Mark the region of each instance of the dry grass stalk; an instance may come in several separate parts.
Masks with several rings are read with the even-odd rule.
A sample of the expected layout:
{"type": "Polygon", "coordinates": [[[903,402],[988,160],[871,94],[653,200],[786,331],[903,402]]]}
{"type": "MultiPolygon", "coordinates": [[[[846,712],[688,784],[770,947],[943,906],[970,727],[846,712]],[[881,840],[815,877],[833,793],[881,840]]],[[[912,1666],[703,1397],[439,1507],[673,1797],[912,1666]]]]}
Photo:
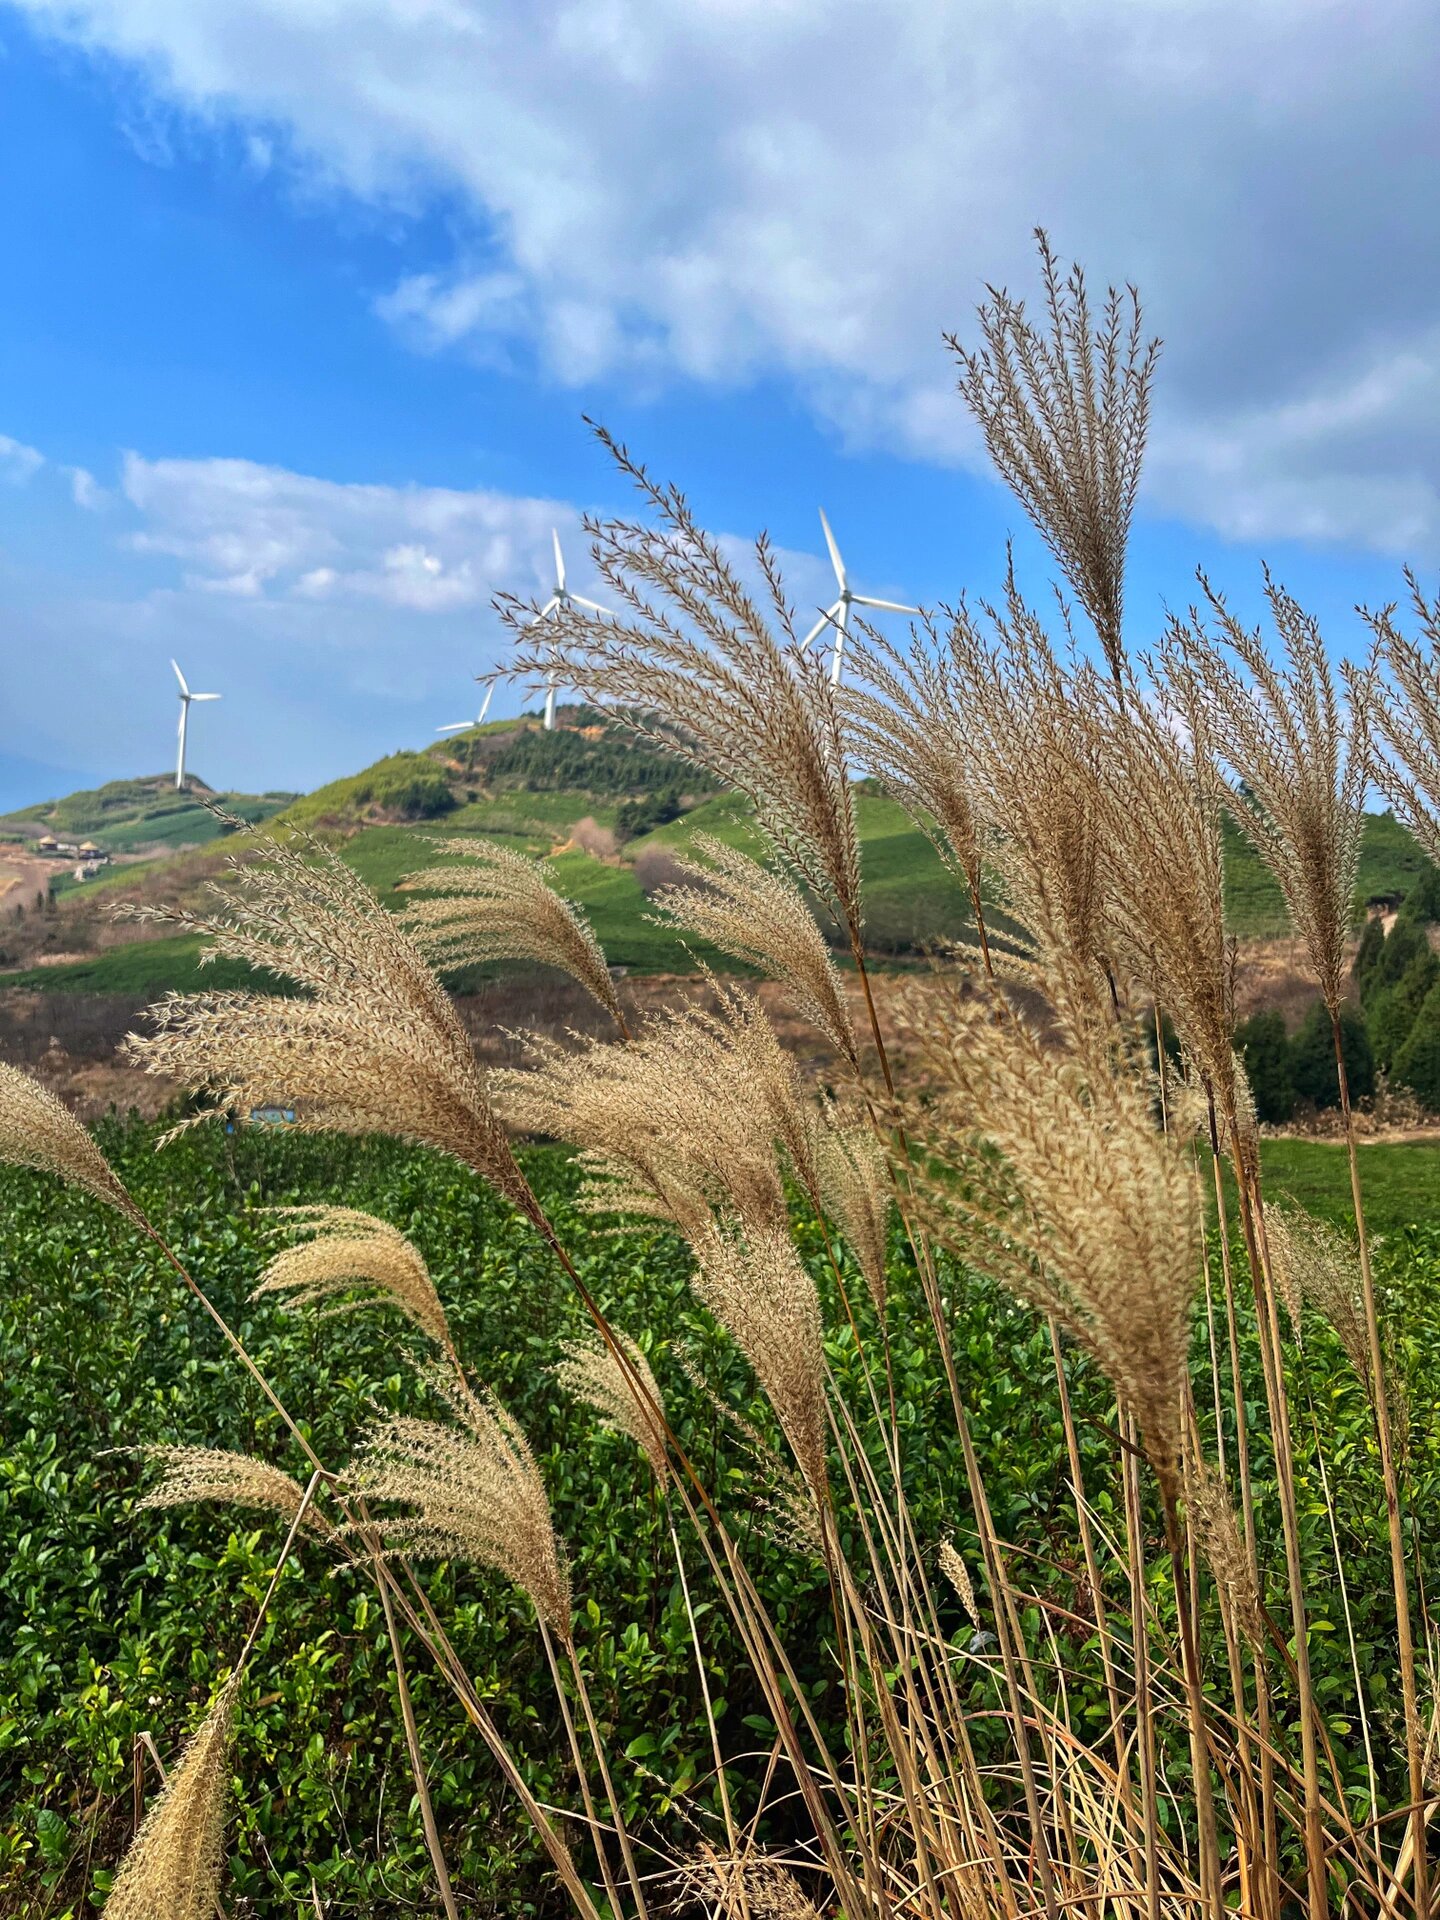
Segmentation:
{"type": "Polygon", "coordinates": [[[1270,1206],[1265,1215],[1275,1285],[1298,1332],[1302,1308],[1308,1305],[1330,1325],[1367,1393],[1373,1398],[1374,1391],[1360,1262],[1356,1244],[1338,1229],[1302,1211],[1270,1206]]]}
{"type": "Polygon", "coordinates": [[[436,1148],[470,1166],[533,1219],[536,1205],[489,1100],[485,1079],[458,1014],[412,939],[339,856],[304,835],[278,845],[249,829],[254,859],[231,861],[228,877],[210,886],[218,907],[210,916],[166,908],[148,914],[207,937],[206,956],[238,959],[291,981],[304,998],[241,991],[169,996],[150,1012],[155,1032],[128,1040],[129,1057],[209,1103],[182,1128],[221,1113],[239,1113],[278,1100],[292,1104],[302,1129],[390,1134],[436,1148]]]}
{"type": "Polygon", "coordinates": [[[801,648],[770,543],[762,536],[755,551],[768,605],[762,610],[715,539],[699,526],[680,491],[656,484],[603,429],[598,436],[659,519],[655,526],[620,521],[586,522],[599,572],[623,612],[619,619],[600,618],[571,603],[542,627],[532,625],[536,608],[503,598],[496,604],[520,637],[513,673],[541,678],[555,673],[590,699],[606,704],[612,720],[720,779],[753,801],[759,826],[783,859],[858,934],[861,918],[859,845],[838,708],[822,654],[801,648]]]}
{"type": "Polygon", "coordinates": [[[1376,680],[1376,662],[1349,676],[1349,704],[1342,703],[1318,624],[1265,572],[1265,596],[1284,651],[1284,666],[1272,661],[1258,632],[1247,631],[1203,580],[1213,631],[1193,608],[1188,622],[1173,620],[1162,650],[1171,687],[1185,687],[1186,712],[1206,714],[1214,746],[1235,777],[1227,789],[1228,806],[1278,884],[1328,1006],[1333,1013],[1343,996],[1369,764],[1368,717],[1376,680]]]}
{"type": "Polygon", "coordinates": [[[1107,868],[1102,855],[1098,771],[1103,742],[1095,720],[1102,690],[1092,668],[1060,659],[1035,613],[1026,604],[1010,570],[1003,608],[983,607],[984,626],[963,605],[952,622],[946,667],[965,723],[974,804],[985,822],[993,859],[1004,882],[1007,908],[1030,938],[1029,954],[997,956],[997,964],[1058,999],[1075,1020],[1085,1004],[1108,1009],[1112,934],[1107,868]]]}
{"type": "Polygon", "coordinates": [[[781,984],[802,1016],[818,1029],[854,1070],[859,1066],[856,1039],[837,969],[816,920],[796,887],[783,876],[708,834],[697,834],[690,844],[698,859],[676,860],[689,884],[666,887],[656,894],[655,903],[665,918],[781,984]]]}
{"type": "Polygon", "coordinates": [[[564,900],[549,882],[542,864],[510,848],[482,839],[446,839],[446,851],[467,857],[468,865],[442,865],[407,875],[400,885],[425,889],[430,896],[408,904],[401,917],[404,925],[434,964],[447,968],[499,960],[530,961],[560,969],[578,982],[623,1027],[624,1021],[606,959],[590,926],[576,907],[564,900]]]}
{"type": "Polygon", "coordinates": [[[222,1689],[176,1765],[160,1795],[150,1809],[118,1871],[104,1910],[115,1920],[209,1920],[215,1910],[223,1866],[223,1839],[230,1785],[227,1758],[240,1682],[237,1674],[222,1689]]]}
{"type": "Polygon", "coordinates": [[[83,1190],[113,1208],[143,1230],[147,1230],[144,1217],[82,1124],[46,1089],[9,1064],[0,1062],[0,1162],[47,1173],[83,1190]]]}
{"type": "Polygon", "coordinates": [[[1266,1644],[1264,1615],[1251,1564],[1224,1482],[1206,1462],[1191,1450],[1185,1461],[1185,1500],[1193,1536],[1218,1587],[1223,1590],[1242,1629],[1258,1649],[1266,1644]]]}
{"type": "Polygon", "coordinates": [[[884,1318],[887,1294],[889,1227],[895,1192],[885,1151],[870,1128],[845,1127],[831,1113],[820,1128],[816,1153],[821,1199],[854,1253],[877,1313],[884,1318]]]}
{"type": "Polygon", "coordinates": [[[787,1227],[742,1229],[738,1223],[716,1221],[694,1238],[696,1292],[743,1352],[773,1409],[816,1504],[823,1509],[829,1498],[826,1458],[825,1363],[819,1302],[813,1279],[799,1259],[787,1227]]]}
{"type": "Polygon", "coordinates": [[[912,1178],[934,1229],[955,1254],[1058,1322],[1096,1361],[1138,1424],[1155,1473],[1172,1496],[1179,1488],[1182,1394],[1188,1359],[1190,1306],[1200,1269],[1201,1223],[1193,1176],[1182,1143],[1156,1128],[1154,1079],[1139,1057],[1086,1027],[1046,1037],[989,993],[943,1003],[933,992],[901,1001],[900,1028],[925,1081],[902,1101],[902,1117],[919,1151],[912,1178]]]}
{"type": "Polygon", "coordinates": [[[1109,289],[1098,325],[1078,266],[1064,278],[1043,231],[1037,230],[1048,326],[1043,330],[1027,318],[1024,303],[993,287],[979,315],[983,346],[974,353],[949,340],[961,363],[960,392],[980,426],[993,463],[1033,519],[1094,626],[1118,686],[1123,667],[1122,621],[1125,554],[1145,446],[1151,391],[1160,342],[1142,344],[1139,293],[1109,289]]]}
{"type": "Polygon", "coordinates": [[[715,1014],[693,1007],[656,1018],[632,1046],[586,1041],[570,1050],[549,1042],[532,1042],[533,1069],[496,1074],[495,1094],[506,1117],[517,1129],[566,1141],[580,1150],[593,1179],[585,1198],[598,1209],[671,1220],[689,1238],[705,1230],[715,1209],[737,1214],[748,1223],[784,1229],[788,1217],[776,1149],[777,1137],[803,1156],[812,1136],[796,1092],[792,1065],[753,998],[717,985],[721,1005],[715,1014]]]}
{"type": "Polygon", "coordinates": [[[527,1595],[540,1618],[567,1644],[572,1634],[569,1574],[538,1465],[524,1433],[492,1393],[476,1396],[447,1376],[434,1371],[426,1377],[448,1403],[460,1424],[452,1425],[405,1416],[394,1416],[374,1427],[347,1481],[369,1499],[408,1506],[411,1514],[377,1520],[374,1525],[388,1545],[403,1552],[467,1561],[503,1575],[527,1595]]]}
{"type": "Polygon", "coordinates": [[[306,1308],[364,1288],[362,1297],[330,1305],[325,1311],[333,1315],[388,1301],[440,1346],[450,1351],[452,1343],[447,1319],[425,1262],[414,1243],[387,1222],[363,1211],[337,1206],[317,1205],[268,1209],[284,1229],[312,1237],[284,1249],[269,1262],[252,1293],[252,1298],[281,1293],[292,1308],[306,1308]]]}
{"type": "MultiPolygon", "coordinates": [[[[663,1432],[638,1398],[636,1389],[614,1353],[602,1338],[567,1342],[562,1349],[563,1358],[550,1368],[559,1386],[582,1404],[590,1407],[606,1425],[632,1439],[645,1455],[658,1481],[665,1484],[670,1467],[663,1432]]],[[[648,1360],[638,1345],[624,1334],[615,1333],[647,1402],[664,1412],[664,1403],[648,1360]]]]}
{"type": "Polygon", "coordinates": [[[1370,706],[1376,748],[1371,773],[1398,814],[1434,861],[1440,862],[1440,600],[1427,600],[1414,573],[1406,569],[1412,607],[1428,646],[1428,653],[1399,631],[1390,608],[1368,616],[1381,647],[1388,680],[1376,684],[1370,706]]]}
{"type": "MultiPolygon", "coordinates": [[[[254,1456],[219,1449],[178,1446],[148,1446],[141,1450],[148,1461],[163,1468],[163,1478],[136,1503],[136,1510],[159,1509],[210,1501],[245,1508],[272,1511],[288,1521],[294,1521],[304,1502],[304,1489],[284,1471],[254,1456]]],[[[332,1528],[312,1503],[304,1508],[302,1526],[318,1534],[328,1534],[332,1528]]]]}

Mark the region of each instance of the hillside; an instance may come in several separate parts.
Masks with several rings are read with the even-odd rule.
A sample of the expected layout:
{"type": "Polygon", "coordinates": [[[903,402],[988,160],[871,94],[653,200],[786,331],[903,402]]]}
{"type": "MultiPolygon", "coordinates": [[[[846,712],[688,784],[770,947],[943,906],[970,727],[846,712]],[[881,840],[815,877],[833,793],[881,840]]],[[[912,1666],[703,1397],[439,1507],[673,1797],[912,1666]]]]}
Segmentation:
{"type": "Polygon", "coordinates": [[[111,855],[138,855],[168,852],[208,844],[225,830],[204,802],[208,800],[246,821],[259,821],[274,815],[297,797],[289,793],[257,795],[214,791],[193,776],[186,790],[176,791],[172,774],[164,773],[131,780],[119,780],[0,816],[0,840],[10,840],[31,851],[46,835],[64,843],[88,842],[111,855]]]}
{"type": "MultiPolygon", "coordinates": [[[[305,796],[216,796],[245,818],[305,827],[331,841],[389,904],[402,878],[446,858],[446,841],[461,833],[498,838],[548,860],[557,886],[585,908],[613,965],[645,974],[690,971],[695,959],[676,935],[651,923],[650,895],[674,875],[674,858],[702,828],[733,844],[754,844],[746,808],[732,797],[699,791],[683,765],[606,727],[603,713],[569,706],[548,735],[532,717],[494,722],[417,751],[402,751],[305,796]]],[[[159,777],[84,792],[0,820],[0,830],[34,843],[41,831],[81,834],[115,855],[114,863],[83,883],[61,868],[45,910],[0,920],[0,988],[145,997],[173,988],[231,984],[216,970],[199,971],[197,941],[110,919],[106,910],[120,899],[189,903],[222,859],[219,823],[190,795],[178,795],[159,777]]],[[[866,882],[868,946],[881,962],[901,960],[966,933],[969,906],[919,829],[868,781],[856,794],[866,882]]],[[[1242,940],[1281,936],[1286,924],[1279,893],[1238,831],[1227,832],[1226,879],[1232,925],[1242,940]]],[[[1393,817],[1367,820],[1356,900],[1357,925],[1369,899],[1407,894],[1424,868],[1423,855],[1393,817]]],[[[480,983],[460,976],[461,990],[480,983]]]]}

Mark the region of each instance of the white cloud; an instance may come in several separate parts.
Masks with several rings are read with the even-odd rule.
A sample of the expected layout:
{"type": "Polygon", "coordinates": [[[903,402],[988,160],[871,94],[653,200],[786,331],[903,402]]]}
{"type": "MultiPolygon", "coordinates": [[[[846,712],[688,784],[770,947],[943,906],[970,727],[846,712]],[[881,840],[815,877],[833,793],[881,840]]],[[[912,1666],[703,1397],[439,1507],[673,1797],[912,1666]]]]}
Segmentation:
{"type": "Polygon", "coordinates": [[[0,479],[15,485],[25,485],[45,464],[44,456],[35,449],[9,436],[0,434],[0,479]]]}
{"type": "Polygon", "coordinates": [[[181,563],[183,582],[199,590],[250,599],[372,602],[421,614],[484,606],[501,586],[528,595],[548,583],[551,527],[558,527],[580,559],[576,510],[567,503],[504,495],[495,491],[335,482],[236,459],[147,459],[133,452],[124,457],[121,489],[142,523],[128,538],[137,553],[169,556],[181,563]]]}

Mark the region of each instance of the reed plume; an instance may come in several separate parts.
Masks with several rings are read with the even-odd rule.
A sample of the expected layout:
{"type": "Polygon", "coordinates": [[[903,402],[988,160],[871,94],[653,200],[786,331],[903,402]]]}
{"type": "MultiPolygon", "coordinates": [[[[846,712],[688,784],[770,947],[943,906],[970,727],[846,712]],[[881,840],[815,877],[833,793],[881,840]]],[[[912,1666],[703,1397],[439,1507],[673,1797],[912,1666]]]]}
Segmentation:
{"type": "Polygon", "coordinates": [[[952,1541],[946,1540],[941,1543],[938,1552],[939,1566],[958,1596],[964,1610],[972,1625],[979,1627],[979,1614],[976,1595],[969,1571],[952,1541]]]}
{"type": "Polygon", "coordinates": [[[870,1128],[846,1127],[831,1113],[819,1131],[816,1155],[821,1199],[854,1254],[877,1312],[883,1318],[886,1306],[888,1275],[888,1233],[895,1192],[885,1151],[870,1128]]]}
{"type": "Polygon", "coordinates": [[[326,1314],[337,1314],[388,1301],[442,1348],[454,1351],[448,1321],[423,1257],[410,1240],[386,1221],[361,1211],[341,1206],[315,1205],[268,1209],[282,1230],[311,1236],[283,1249],[268,1263],[250,1297],[287,1295],[286,1304],[303,1309],[327,1301],[326,1314]],[[336,1299],[363,1288],[360,1298],[336,1299]]]}
{"type": "Polygon", "coordinates": [[[835,963],[814,916],[799,891],[785,877],[711,835],[696,833],[689,845],[695,857],[676,861],[687,882],[659,889],[654,900],[663,920],[699,937],[781,984],[798,1012],[828,1040],[854,1072],[859,1068],[854,1030],[835,963]]]}
{"type": "Polygon", "coordinates": [[[231,860],[226,878],[209,885],[217,907],[207,915],[180,908],[141,909],[138,917],[164,920],[208,939],[203,958],[234,958],[293,983],[298,995],[228,991],[168,996],[149,1012],[155,1031],[128,1038],[128,1055],[148,1071],[171,1079],[206,1104],[165,1138],[220,1113],[240,1113],[278,1099],[291,1103],[301,1129],[394,1135],[448,1153],[477,1172],[533,1220],[539,1212],[489,1100],[486,1081],[457,1012],[412,939],[339,856],[304,834],[277,844],[247,829],[254,858],[231,860]]]}
{"type": "Polygon", "coordinates": [[[1178,1492],[1182,1453],[1180,1420],[1189,1346],[1189,1312],[1200,1269],[1201,1227],[1194,1179],[1181,1142],[1157,1130],[1153,1081],[1138,1052],[1087,1026],[1045,1034],[990,994],[943,1001],[932,992],[902,1000],[899,1020],[922,1080],[900,1105],[915,1150],[912,1183],[934,1230],[954,1254],[1060,1324],[1098,1364],[1139,1427],[1150,1462],[1170,1498],[1178,1492]]]}
{"type": "Polygon", "coordinates": [[[238,1674],[222,1688],[147,1815],[118,1870],[104,1910],[114,1920],[209,1920],[216,1910],[223,1866],[223,1839],[230,1784],[227,1760],[239,1687],[238,1674]]]}
{"type": "MultiPolygon", "coordinates": [[[[206,1501],[275,1513],[287,1521],[294,1521],[304,1502],[304,1489],[284,1471],[252,1455],[211,1448],[156,1445],[139,1449],[148,1462],[163,1468],[163,1478],[136,1503],[136,1510],[161,1509],[206,1501]]],[[[313,1504],[304,1507],[302,1526],[318,1534],[330,1534],[331,1527],[313,1504]]]]}
{"type": "Polygon", "coordinates": [[[65,1108],[58,1098],[12,1065],[0,1061],[0,1162],[50,1174],[82,1190],[119,1212],[133,1224],[148,1232],[145,1218],[82,1124],[65,1108]]]}
{"type": "Polygon", "coordinates": [[[447,968],[500,960],[530,961],[562,970],[584,988],[623,1029],[625,1022],[604,954],[586,918],[549,883],[541,863],[503,845],[477,838],[455,838],[446,840],[446,851],[465,856],[468,863],[428,868],[405,876],[400,885],[424,888],[430,896],[409,903],[401,915],[402,923],[434,964],[447,968]]]}
{"type": "Polygon", "coordinates": [[[840,700],[849,738],[859,763],[875,776],[932,843],[942,861],[966,886],[982,942],[984,933],[981,886],[986,837],[985,824],[974,803],[967,709],[949,660],[927,621],[904,652],[870,629],[859,629],[850,653],[851,681],[841,689],[840,700]]]}
{"type": "Polygon", "coordinates": [[[681,1867],[678,1877],[680,1892],[708,1906],[710,1920],[820,1920],[820,1912],[788,1869],[777,1862],[752,1853],[722,1855],[707,1847],[681,1867]]]}
{"type": "Polygon", "coordinates": [[[1190,678],[1186,710],[1206,713],[1212,740],[1234,777],[1226,788],[1229,808],[1277,883],[1332,1015],[1343,998],[1369,761],[1368,716],[1376,679],[1376,661],[1351,676],[1347,712],[1317,624],[1265,571],[1265,593],[1286,664],[1272,662],[1258,631],[1247,631],[1202,578],[1212,627],[1193,608],[1188,621],[1173,620],[1162,649],[1171,686],[1190,678]]]}
{"type": "Polygon", "coordinates": [[[604,1424],[632,1439],[645,1455],[658,1481],[663,1485],[668,1476],[668,1459],[663,1430],[648,1409],[652,1405],[664,1415],[664,1402],[646,1355],[633,1340],[621,1333],[615,1333],[645,1399],[643,1404],[631,1379],[608,1344],[598,1337],[564,1343],[561,1358],[550,1369],[559,1386],[578,1402],[591,1408],[604,1424]]]}
{"type": "Polygon", "coordinates": [[[1123,675],[1122,611],[1125,555],[1143,458],[1159,339],[1143,344],[1138,291],[1109,288],[1098,324],[1078,265],[1064,277],[1043,230],[1035,230],[1045,288],[1046,327],[1037,326],[1008,292],[989,287],[989,301],[978,310],[983,345],[972,353],[951,336],[948,342],[960,361],[959,392],[981,428],[990,457],[1039,530],[1096,630],[1117,688],[1123,675]]]}
{"type": "Polygon", "coordinates": [[[716,1220],[694,1238],[696,1292],[743,1352],[773,1409],[814,1500],[822,1510],[828,1503],[823,1331],[815,1283],[800,1260],[787,1228],[776,1227],[743,1228],[738,1222],[716,1220]]]}
{"type": "Polygon", "coordinates": [[[679,489],[659,485],[601,428],[600,440],[658,518],[658,524],[586,520],[598,571],[624,611],[615,619],[590,614],[572,602],[539,628],[535,608],[501,596],[496,606],[520,638],[512,672],[518,676],[558,676],[589,698],[606,704],[612,721],[708,773],[751,800],[759,827],[786,864],[835,911],[855,941],[862,923],[859,845],[837,702],[822,659],[800,646],[772,547],[763,535],[754,549],[767,603],[763,612],[714,537],[701,528],[679,489]]]}
{"type": "Polygon", "coordinates": [[[1076,1018],[1080,1006],[1103,998],[1102,982],[1113,982],[1108,874],[1101,843],[1098,771],[1102,745],[1095,718],[1102,691],[1092,668],[1082,662],[1064,662],[1017,585],[1011,564],[1002,607],[982,606],[980,619],[962,604],[951,623],[946,670],[963,715],[974,805],[986,824],[989,850],[1004,883],[1007,910],[1024,927],[1027,949],[999,956],[1002,969],[1063,1000],[1076,1018]]]}
{"type": "Polygon", "coordinates": [[[1233,1043],[1235,1026],[1234,951],[1225,920],[1223,836],[1224,785],[1215,762],[1205,711],[1192,682],[1157,683],[1158,704],[1133,689],[1124,703],[1111,699],[1096,721],[1104,724],[1096,763],[1099,841],[1104,866],[1109,934],[1118,967],[1146,987],[1173,1022],[1184,1049],[1230,1128],[1249,1137],[1249,1101],[1233,1043]]]}
{"type": "Polygon", "coordinates": [[[647,1215],[671,1221],[692,1241],[717,1209],[736,1214],[748,1223],[785,1228],[788,1216],[775,1142],[782,1131],[804,1153],[812,1136],[794,1094],[793,1070],[752,999],[717,984],[719,1012],[692,1007],[659,1016],[630,1047],[588,1040],[569,1050],[549,1041],[531,1042],[532,1068],[495,1074],[495,1095],[509,1123],[520,1130],[565,1141],[577,1149],[592,1181],[585,1198],[600,1210],[647,1215]]]}
{"type": "Polygon", "coordinates": [[[1371,771],[1390,803],[1433,860],[1440,864],[1440,601],[1426,598],[1413,571],[1405,570],[1413,609],[1429,650],[1399,632],[1390,608],[1367,616],[1379,642],[1388,677],[1374,687],[1370,707],[1376,749],[1371,771]]]}
{"type": "Polygon", "coordinates": [[[1286,1206],[1266,1209],[1267,1236],[1277,1290],[1298,1332],[1304,1307],[1308,1306],[1325,1320],[1337,1337],[1359,1380],[1373,1400],[1374,1384],[1364,1300],[1363,1280],[1357,1247],[1342,1231],[1304,1212],[1286,1206]]]}
{"type": "Polygon", "coordinates": [[[426,1377],[449,1405],[459,1425],[395,1415],[374,1427],[346,1481],[369,1499],[406,1506],[411,1512],[372,1523],[390,1548],[405,1552],[465,1561],[502,1574],[527,1595],[540,1618],[567,1644],[572,1634],[569,1574],[536,1458],[522,1430],[491,1392],[477,1396],[437,1370],[426,1377]]]}

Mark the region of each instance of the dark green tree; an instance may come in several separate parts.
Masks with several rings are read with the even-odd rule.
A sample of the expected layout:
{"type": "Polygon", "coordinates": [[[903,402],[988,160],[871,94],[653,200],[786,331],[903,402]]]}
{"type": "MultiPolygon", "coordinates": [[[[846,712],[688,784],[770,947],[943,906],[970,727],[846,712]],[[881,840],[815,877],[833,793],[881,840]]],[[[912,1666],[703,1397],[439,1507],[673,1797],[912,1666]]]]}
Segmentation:
{"type": "Polygon", "coordinates": [[[1370,992],[1378,991],[1381,987],[1398,985],[1414,960],[1430,951],[1427,937],[1422,925],[1397,919],[1386,940],[1370,976],[1370,992]]]}
{"type": "Polygon", "coordinates": [[[1440,1112],[1440,981],[1431,988],[1421,1007],[1408,1037],[1395,1062],[1395,1078],[1412,1090],[1429,1109],[1440,1112]]]}
{"type": "MultiPolygon", "coordinates": [[[[1339,1106],[1339,1085],[1330,1015],[1321,1000],[1315,1000],[1290,1045],[1290,1070],[1297,1098],[1322,1108],[1339,1106]]],[[[1356,1007],[1344,1006],[1340,1013],[1341,1041],[1351,1099],[1358,1100],[1374,1093],[1375,1077],[1374,1058],[1363,1014],[1356,1007]]]]}
{"type": "Polygon", "coordinates": [[[1397,922],[1420,925],[1428,925],[1440,922],[1440,868],[1432,862],[1428,862],[1407,894],[1397,916],[1397,922]]]}
{"type": "Polygon", "coordinates": [[[1352,971],[1362,1002],[1367,1002],[1372,979],[1385,945],[1385,934],[1382,922],[1377,915],[1367,919],[1359,944],[1352,971]]]}
{"type": "Polygon", "coordinates": [[[1297,1099],[1291,1071],[1291,1049],[1283,1018],[1277,1011],[1262,1011],[1253,1015],[1238,1027],[1235,1038],[1236,1050],[1241,1056],[1253,1095],[1258,1119],[1268,1124],[1282,1124],[1292,1116],[1297,1099]]]}

